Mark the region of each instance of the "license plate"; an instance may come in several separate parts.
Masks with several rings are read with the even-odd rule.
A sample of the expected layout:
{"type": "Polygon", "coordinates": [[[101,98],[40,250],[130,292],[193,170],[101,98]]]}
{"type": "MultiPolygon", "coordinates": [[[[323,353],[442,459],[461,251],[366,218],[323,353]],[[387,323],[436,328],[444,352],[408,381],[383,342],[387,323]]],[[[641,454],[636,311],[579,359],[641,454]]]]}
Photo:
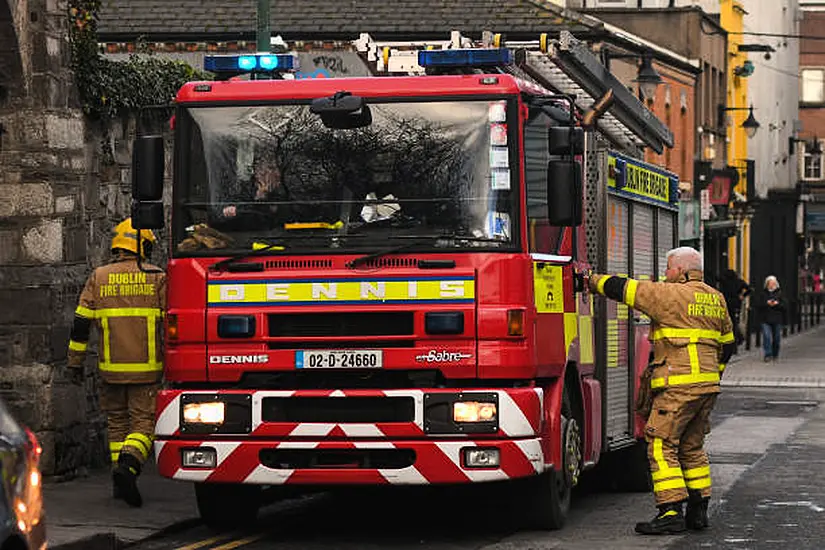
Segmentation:
{"type": "Polygon", "coordinates": [[[310,368],[382,368],[383,351],[379,350],[303,350],[301,351],[296,351],[295,360],[295,365],[297,369],[310,368]]]}

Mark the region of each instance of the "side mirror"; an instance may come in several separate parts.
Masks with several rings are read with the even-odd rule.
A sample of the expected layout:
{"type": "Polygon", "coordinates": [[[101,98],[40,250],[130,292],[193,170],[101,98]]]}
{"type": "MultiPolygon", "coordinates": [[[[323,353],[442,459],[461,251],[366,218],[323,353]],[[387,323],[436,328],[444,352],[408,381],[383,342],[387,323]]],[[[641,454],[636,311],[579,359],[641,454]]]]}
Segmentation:
{"type": "Polygon", "coordinates": [[[547,178],[548,219],[550,224],[554,226],[568,227],[577,226],[582,223],[582,169],[580,163],[574,160],[555,160],[548,163],[547,178]]]}
{"type": "Polygon", "coordinates": [[[550,155],[565,155],[574,156],[584,154],[584,131],[582,128],[565,126],[551,126],[548,131],[548,147],[550,155]]]}
{"type": "Polygon", "coordinates": [[[142,229],[159,229],[163,228],[165,224],[164,209],[162,202],[151,202],[141,203],[135,202],[132,206],[132,217],[133,225],[142,229]]]}
{"type": "Polygon", "coordinates": [[[133,198],[138,201],[158,201],[162,199],[163,193],[164,165],[164,145],[162,136],[153,135],[137,137],[133,144],[132,181],[132,190],[133,198]]]}

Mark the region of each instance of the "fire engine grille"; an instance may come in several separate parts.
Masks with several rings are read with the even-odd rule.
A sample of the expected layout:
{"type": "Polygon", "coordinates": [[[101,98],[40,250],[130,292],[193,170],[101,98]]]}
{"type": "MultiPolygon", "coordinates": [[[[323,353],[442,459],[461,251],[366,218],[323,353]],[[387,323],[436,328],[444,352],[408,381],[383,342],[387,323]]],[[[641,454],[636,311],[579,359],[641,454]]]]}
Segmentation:
{"type": "Polygon", "coordinates": [[[414,312],[325,312],[323,313],[304,313],[272,314],[268,315],[270,337],[318,337],[387,336],[414,335],[414,312]]]}
{"type": "Polygon", "coordinates": [[[308,259],[302,260],[284,259],[266,261],[265,265],[266,269],[297,269],[320,268],[331,268],[333,264],[332,260],[328,259],[308,259]]]}
{"type": "Polygon", "coordinates": [[[414,401],[412,397],[269,397],[262,400],[262,421],[267,422],[301,422],[324,423],[401,423],[414,421],[414,401]]]}
{"type": "Polygon", "coordinates": [[[411,466],[415,463],[416,456],[414,451],[410,449],[264,449],[259,454],[260,463],[266,467],[274,469],[375,469],[401,469],[411,466]]]}

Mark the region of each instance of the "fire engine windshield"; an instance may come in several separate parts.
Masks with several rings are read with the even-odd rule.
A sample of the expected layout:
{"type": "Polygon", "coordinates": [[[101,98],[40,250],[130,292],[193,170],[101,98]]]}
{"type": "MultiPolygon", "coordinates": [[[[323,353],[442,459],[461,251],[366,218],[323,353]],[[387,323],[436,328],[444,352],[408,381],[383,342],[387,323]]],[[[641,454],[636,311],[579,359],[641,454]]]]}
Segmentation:
{"type": "Polygon", "coordinates": [[[204,255],[221,248],[221,254],[239,254],[266,247],[291,253],[365,252],[412,241],[418,250],[449,247],[471,250],[511,250],[517,246],[517,168],[515,148],[515,103],[506,99],[378,102],[366,99],[371,120],[354,128],[341,127],[311,112],[309,104],[222,106],[200,106],[181,109],[177,121],[178,151],[173,235],[176,255],[204,255]]]}

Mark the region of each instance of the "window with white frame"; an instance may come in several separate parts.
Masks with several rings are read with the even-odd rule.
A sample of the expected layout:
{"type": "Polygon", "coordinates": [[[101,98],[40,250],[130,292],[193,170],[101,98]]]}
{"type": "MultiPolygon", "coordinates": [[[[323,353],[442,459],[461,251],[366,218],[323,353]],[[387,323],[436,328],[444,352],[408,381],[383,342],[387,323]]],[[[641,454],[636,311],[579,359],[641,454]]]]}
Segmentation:
{"type": "MultiPolygon", "coordinates": [[[[802,149],[801,162],[802,180],[820,180],[824,179],[823,161],[825,157],[822,153],[812,154],[809,152],[810,146],[808,142],[802,142],[802,149]]],[[[823,140],[819,140],[820,149],[823,150],[823,140]]]]}
{"type": "Polygon", "coordinates": [[[825,68],[803,68],[801,71],[801,82],[800,99],[802,104],[820,104],[825,103],[825,68]]]}

